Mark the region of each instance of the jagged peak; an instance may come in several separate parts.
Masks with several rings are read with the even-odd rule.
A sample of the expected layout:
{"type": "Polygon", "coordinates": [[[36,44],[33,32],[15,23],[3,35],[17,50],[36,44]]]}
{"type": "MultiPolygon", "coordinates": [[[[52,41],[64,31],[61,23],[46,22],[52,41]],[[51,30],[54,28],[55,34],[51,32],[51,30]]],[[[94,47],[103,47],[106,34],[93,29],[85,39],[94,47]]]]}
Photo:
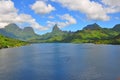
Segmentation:
{"type": "Polygon", "coordinates": [[[57,24],[55,24],[52,30],[52,32],[57,32],[61,31],[57,24]]]}
{"type": "Polygon", "coordinates": [[[96,23],[93,24],[87,25],[87,26],[82,29],[84,30],[98,30],[102,28],[96,23]]]}

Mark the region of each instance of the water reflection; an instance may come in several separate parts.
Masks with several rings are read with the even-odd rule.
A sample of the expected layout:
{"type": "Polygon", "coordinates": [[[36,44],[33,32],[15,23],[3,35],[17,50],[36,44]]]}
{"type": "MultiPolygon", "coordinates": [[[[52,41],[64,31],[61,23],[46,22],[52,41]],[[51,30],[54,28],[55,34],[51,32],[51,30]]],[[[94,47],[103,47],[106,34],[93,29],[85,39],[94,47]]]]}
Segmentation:
{"type": "Polygon", "coordinates": [[[55,43],[51,44],[47,43],[45,44],[34,44],[30,46],[28,46],[17,48],[1,49],[0,52],[0,80],[117,80],[120,76],[120,46],[108,45],[103,45],[83,44],[65,44],[55,43]]]}

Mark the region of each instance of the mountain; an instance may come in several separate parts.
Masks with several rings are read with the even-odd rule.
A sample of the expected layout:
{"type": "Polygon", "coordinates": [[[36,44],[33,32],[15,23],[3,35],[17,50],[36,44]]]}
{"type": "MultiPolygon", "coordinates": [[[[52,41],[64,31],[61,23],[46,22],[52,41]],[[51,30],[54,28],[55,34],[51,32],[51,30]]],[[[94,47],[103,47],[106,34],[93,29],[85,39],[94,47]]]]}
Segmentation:
{"type": "Polygon", "coordinates": [[[114,40],[114,44],[120,44],[120,34],[116,36],[115,36],[113,40],[114,40]]]}
{"type": "Polygon", "coordinates": [[[56,36],[60,36],[65,35],[63,34],[67,32],[61,30],[56,23],[53,27],[51,34],[50,32],[51,36],[52,37],[56,36]]]}
{"type": "Polygon", "coordinates": [[[87,26],[82,29],[84,30],[100,30],[101,28],[98,24],[94,23],[94,24],[87,25],[87,26]]]}
{"type": "Polygon", "coordinates": [[[35,34],[33,28],[31,27],[25,27],[23,30],[23,32],[27,32],[29,34],[33,34],[34,35],[35,34]]]}
{"type": "Polygon", "coordinates": [[[67,36],[68,32],[60,30],[60,29],[56,23],[53,27],[52,32],[44,34],[45,35],[41,35],[39,39],[35,39],[30,41],[31,42],[59,42],[63,40],[63,38],[65,38],[67,36]]]}
{"type": "Polygon", "coordinates": [[[16,24],[12,23],[10,25],[9,23],[6,27],[5,25],[5,30],[9,32],[15,32],[23,30],[19,28],[16,24]]]}
{"type": "Polygon", "coordinates": [[[25,40],[35,39],[36,38],[40,36],[38,35],[37,35],[34,31],[32,27],[25,27],[22,31],[21,38],[23,38],[25,40]]]}
{"type": "Polygon", "coordinates": [[[120,31],[120,24],[115,25],[112,29],[112,30],[116,31],[120,31]]]}
{"type": "Polygon", "coordinates": [[[114,37],[118,35],[119,33],[120,35],[120,32],[118,32],[108,28],[102,28],[99,26],[98,25],[98,24],[91,24],[93,25],[88,25],[88,26],[83,28],[83,30],[79,30],[73,33],[71,34],[73,35],[70,35],[65,38],[64,38],[63,42],[67,42],[78,43],[90,43],[103,44],[107,44],[111,43],[111,44],[115,42],[113,39],[114,39],[114,37]],[[97,25],[96,28],[95,25],[97,25]]]}
{"type": "Polygon", "coordinates": [[[99,40],[94,41],[93,43],[100,44],[114,44],[119,45],[120,43],[120,34],[118,34],[118,35],[112,38],[99,40]]]}
{"type": "Polygon", "coordinates": [[[16,24],[10,24],[5,27],[6,28],[0,29],[0,33],[6,36],[17,39],[24,40],[31,42],[59,42],[76,43],[88,43],[105,44],[119,44],[120,42],[120,32],[119,30],[120,26],[119,24],[115,25],[112,29],[110,28],[103,28],[98,25],[99,24],[93,23],[95,24],[91,24],[86,26],[81,30],[80,30],[73,32],[62,31],[58,26],[57,24],[54,25],[52,30],[53,31],[42,35],[38,35],[34,33],[34,30],[30,27],[26,27],[23,29],[19,28],[16,24]]]}
{"type": "Polygon", "coordinates": [[[52,30],[52,33],[61,33],[62,32],[57,25],[58,24],[55,24],[52,30]]]}
{"type": "Polygon", "coordinates": [[[114,29],[104,28],[100,27],[98,24],[94,23],[94,24],[87,25],[87,26],[82,29],[84,30],[79,30],[75,32],[68,32],[60,30],[58,26],[57,25],[57,24],[53,27],[52,32],[48,33],[43,35],[38,39],[31,40],[31,42],[57,42],[72,43],[89,43],[104,44],[113,44],[117,41],[118,44],[120,42],[116,40],[119,40],[114,38],[120,34],[120,32],[113,30],[114,29]]]}
{"type": "Polygon", "coordinates": [[[2,35],[0,35],[0,49],[3,48],[16,47],[24,45],[28,44],[26,43],[28,42],[24,42],[19,40],[6,37],[2,35]]]}
{"type": "Polygon", "coordinates": [[[14,34],[7,32],[3,29],[0,29],[0,34],[4,35],[5,36],[12,37],[10,38],[15,38],[16,36],[14,34]]]}
{"type": "Polygon", "coordinates": [[[6,26],[5,27],[5,28],[0,29],[0,34],[5,35],[5,36],[17,39],[22,40],[26,40],[33,39],[38,37],[37,33],[36,35],[32,27],[26,27],[23,29],[19,28],[16,24],[12,23],[6,26]]]}

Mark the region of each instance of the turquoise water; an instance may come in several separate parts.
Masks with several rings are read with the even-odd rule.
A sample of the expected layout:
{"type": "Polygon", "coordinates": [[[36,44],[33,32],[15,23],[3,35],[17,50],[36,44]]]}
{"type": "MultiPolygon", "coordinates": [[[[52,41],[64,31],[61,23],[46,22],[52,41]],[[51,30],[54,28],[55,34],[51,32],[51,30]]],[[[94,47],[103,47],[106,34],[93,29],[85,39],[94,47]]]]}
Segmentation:
{"type": "Polygon", "coordinates": [[[79,44],[59,43],[43,43],[41,44],[33,44],[29,46],[24,46],[19,48],[15,48],[1,49],[0,52],[0,80],[119,80],[120,76],[120,46],[118,45],[104,45],[84,44],[79,44]]]}

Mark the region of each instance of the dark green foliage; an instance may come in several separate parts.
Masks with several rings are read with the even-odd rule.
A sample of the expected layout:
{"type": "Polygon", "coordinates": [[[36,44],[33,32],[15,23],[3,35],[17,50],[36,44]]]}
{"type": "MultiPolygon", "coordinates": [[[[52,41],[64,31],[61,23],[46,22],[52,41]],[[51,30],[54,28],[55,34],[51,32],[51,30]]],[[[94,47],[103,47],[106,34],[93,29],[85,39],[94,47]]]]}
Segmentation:
{"type": "Polygon", "coordinates": [[[10,24],[3,29],[0,29],[0,33],[4,33],[5,35],[7,32],[7,36],[11,36],[11,37],[24,40],[28,40],[30,42],[59,42],[74,43],[88,43],[103,44],[120,44],[120,33],[119,29],[120,25],[119,24],[115,26],[115,27],[111,29],[107,28],[101,28],[98,24],[94,23],[96,24],[87,25],[84,29],[83,27],[83,30],[79,30],[75,32],[69,32],[60,30],[58,26],[57,25],[56,23],[55,26],[53,28],[52,32],[44,34],[45,35],[36,35],[31,27],[27,27],[23,29],[21,29],[15,24],[10,24]]]}
{"type": "Polygon", "coordinates": [[[116,36],[115,35],[114,39],[120,39],[120,34],[116,36]]]}
{"type": "Polygon", "coordinates": [[[21,45],[26,45],[28,43],[23,41],[22,41],[10,38],[6,37],[2,35],[0,35],[0,49],[3,48],[16,47],[23,46],[21,45]]]}
{"type": "Polygon", "coordinates": [[[67,32],[60,30],[58,26],[57,25],[56,23],[55,26],[54,25],[53,29],[51,33],[47,33],[43,35],[40,36],[39,39],[30,40],[30,42],[61,42],[66,36],[67,38],[68,33],[69,32],[67,32]]]}
{"type": "Polygon", "coordinates": [[[96,23],[94,24],[89,25],[84,28],[82,29],[84,30],[79,30],[75,32],[69,32],[61,31],[57,26],[57,25],[54,26],[52,32],[50,33],[45,34],[40,37],[39,39],[35,40],[31,40],[31,42],[59,42],[74,43],[88,43],[103,44],[119,44],[120,42],[120,32],[116,31],[112,29],[104,28],[102,28],[97,24],[96,23]]]}
{"type": "Polygon", "coordinates": [[[106,33],[107,32],[106,30],[82,30],[82,31],[78,31],[68,36],[63,41],[65,41],[65,42],[74,42],[74,43],[93,43],[94,41],[96,41],[96,40],[102,40],[103,39],[106,40],[106,39],[110,39],[116,36],[116,35],[118,35],[119,33],[114,31],[111,31],[111,33],[106,33]],[[113,34],[112,34],[113,33],[113,34]]]}

